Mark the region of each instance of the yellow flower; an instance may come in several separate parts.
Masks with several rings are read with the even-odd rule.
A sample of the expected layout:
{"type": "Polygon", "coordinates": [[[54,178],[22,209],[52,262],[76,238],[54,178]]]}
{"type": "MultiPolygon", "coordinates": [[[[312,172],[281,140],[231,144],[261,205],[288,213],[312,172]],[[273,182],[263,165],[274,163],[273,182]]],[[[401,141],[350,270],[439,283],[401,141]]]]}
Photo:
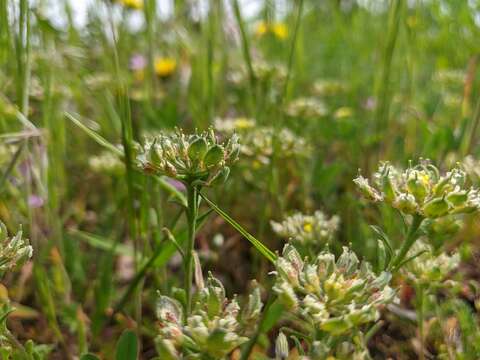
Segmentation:
{"type": "Polygon", "coordinates": [[[283,40],[287,38],[288,34],[288,30],[285,24],[281,23],[275,23],[271,26],[271,30],[274,35],[279,39],[283,40]]]}
{"type": "Polygon", "coordinates": [[[136,9],[138,10],[143,9],[143,0],[118,0],[119,3],[124,6],[131,9],[136,9]]]}
{"type": "Polygon", "coordinates": [[[167,77],[171,75],[175,70],[177,65],[175,59],[171,58],[157,58],[154,65],[155,71],[156,74],[161,77],[167,77]]]}
{"type": "Polygon", "coordinates": [[[264,22],[262,21],[257,24],[257,26],[255,32],[257,36],[262,36],[266,34],[268,32],[269,28],[267,24],[264,22]]]}
{"type": "Polygon", "coordinates": [[[308,233],[311,233],[313,231],[313,227],[311,223],[308,222],[303,225],[303,227],[304,231],[308,233]]]}
{"type": "Polygon", "coordinates": [[[285,24],[280,22],[272,23],[272,24],[262,21],[257,24],[255,31],[255,34],[260,37],[269,34],[269,33],[281,40],[284,40],[288,35],[288,30],[285,24]]]}

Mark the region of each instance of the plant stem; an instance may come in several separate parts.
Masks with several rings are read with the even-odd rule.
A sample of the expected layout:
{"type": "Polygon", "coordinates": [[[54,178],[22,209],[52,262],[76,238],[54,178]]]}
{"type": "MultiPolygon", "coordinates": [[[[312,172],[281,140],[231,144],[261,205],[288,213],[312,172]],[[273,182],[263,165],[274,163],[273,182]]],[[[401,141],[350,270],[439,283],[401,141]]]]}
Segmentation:
{"type": "Polygon", "coordinates": [[[184,261],[185,269],[185,276],[184,274],[187,305],[187,309],[186,314],[189,315],[191,311],[191,306],[192,296],[191,291],[193,275],[193,256],[196,228],[196,224],[198,213],[198,206],[199,194],[197,186],[187,185],[187,213],[188,231],[187,246],[185,250],[185,257],[184,261]]]}
{"type": "Polygon", "coordinates": [[[421,215],[417,214],[413,216],[413,219],[408,231],[407,236],[399,252],[392,260],[389,267],[390,271],[397,271],[398,265],[402,263],[411,247],[417,238],[416,237],[416,233],[424,219],[421,215]]]}
{"type": "Polygon", "coordinates": [[[418,322],[420,342],[420,359],[423,360],[425,359],[424,351],[425,341],[424,331],[425,305],[425,290],[423,285],[421,285],[417,287],[418,304],[417,314],[418,312],[418,322]]]}

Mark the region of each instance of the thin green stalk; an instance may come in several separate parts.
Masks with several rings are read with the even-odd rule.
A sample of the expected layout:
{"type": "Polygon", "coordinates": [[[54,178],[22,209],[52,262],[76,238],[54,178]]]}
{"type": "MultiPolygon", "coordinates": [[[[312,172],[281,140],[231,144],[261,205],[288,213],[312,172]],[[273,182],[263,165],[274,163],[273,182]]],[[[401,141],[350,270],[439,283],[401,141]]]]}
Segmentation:
{"type": "Polygon", "coordinates": [[[377,127],[377,134],[387,129],[388,121],[388,116],[390,104],[389,94],[390,88],[390,80],[392,60],[397,40],[401,14],[403,0],[394,0],[392,3],[388,21],[387,40],[383,55],[383,61],[381,65],[380,75],[377,80],[376,85],[376,96],[378,103],[375,114],[375,123],[377,127]]]}
{"type": "Polygon", "coordinates": [[[294,60],[295,51],[302,17],[303,9],[303,0],[299,0],[297,7],[297,12],[294,30],[288,61],[286,78],[285,80],[283,92],[281,100],[282,104],[284,102],[287,96],[288,92],[288,88],[290,81],[294,60]]]}
{"type": "Polygon", "coordinates": [[[245,27],[239,5],[238,0],[232,0],[234,14],[240,30],[241,39],[242,43],[242,50],[245,63],[246,63],[249,76],[250,88],[250,94],[249,98],[253,107],[254,102],[255,92],[256,78],[253,67],[251,57],[250,46],[248,37],[246,33],[245,27]]]}
{"type": "Polygon", "coordinates": [[[422,285],[421,285],[417,287],[418,304],[418,308],[417,312],[418,316],[418,322],[420,342],[420,360],[424,360],[425,358],[424,352],[425,340],[424,326],[425,314],[425,295],[426,295],[424,286],[422,285]]]}
{"type": "Polygon", "coordinates": [[[193,275],[193,254],[195,241],[196,227],[198,212],[199,192],[197,186],[193,185],[189,185],[187,188],[187,209],[188,235],[185,253],[184,266],[185,264],[184,287],[186,292],[187,306],[187,316],[191,313],[192,292],[191,294],[193,275]]]}
{"type": "Polygon", "coordinates": [[[417,238],[416,235],[417,232],[424,219],[421,215],[415,214],[413,218],[412,222],[407,233],[406,239],[403,243],[401,248],[397,255],[392,259],[390,264],[389,269],[394,272],[398,270],[398,266],[404,261],[406,256],[407,256],[408,252],[414,243],[417,238]]]}

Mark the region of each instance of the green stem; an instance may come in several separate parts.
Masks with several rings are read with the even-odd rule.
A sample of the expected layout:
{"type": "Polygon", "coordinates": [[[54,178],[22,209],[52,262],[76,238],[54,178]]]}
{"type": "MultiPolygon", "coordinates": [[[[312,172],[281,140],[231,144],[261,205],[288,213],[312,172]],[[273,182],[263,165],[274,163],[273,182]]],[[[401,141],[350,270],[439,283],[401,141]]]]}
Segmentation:
{"type": "Polygon", "coordinates": [[[187,317],[191,311],[192,294],[191,291],[193,276],[193,253],[195,240],[196,224],[198,213],[198,208],[199,192],[196,186],[189,185],[187,188],[187,213],[188,231],[187,246],[185,250],[185,257],[184,261],[185,269],[185,275],[184,275],[187,304],[187,317]]]}
{"type": "Polygon", "coordinates": [[[425,308],[425,290],[423,285],[421,285],[417,287],[418,304],[418,311],[417,309],[418,317],[418,322],[420,342],[420,359],[423,360],[425,359],[424,351],[425,341],[424,330],[425,308]]]}
{"type": "Polygon", "coordinates": [[[417,214],[413,216],[413,219],[408,231],[407,236],[400,250],[397,254],[392,260],[390,264],[389,269],[394,272],[398,270],[398,266],[404,261],[406,256],[407,256],[408,252],[414,243],[417,238],[416,235],[417,231],[422,223],[424,219],[421,215],[417,214]]]}

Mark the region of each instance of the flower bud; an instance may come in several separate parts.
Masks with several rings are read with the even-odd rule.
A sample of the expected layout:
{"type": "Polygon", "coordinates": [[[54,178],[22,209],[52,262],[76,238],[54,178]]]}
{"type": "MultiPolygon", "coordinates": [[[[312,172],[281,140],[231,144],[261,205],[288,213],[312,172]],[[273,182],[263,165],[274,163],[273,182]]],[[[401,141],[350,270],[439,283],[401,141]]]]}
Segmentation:
{"type": "Polygon", "coordinates": [[[280,332],[276,340],[275,345],[275,350],[276,360],[285,360],[288,358],[289,354],[289,347],[287,338],[284,334],[283,332],[280,332]]]}
{"type": "Polygon", "coordinates": [[[409,192],[414,196],[417,201],[421,203],[425,198],[428,192],[427,184],[428,182],[428,175],[425,174],[421,175],[417,171],[413,171],[409,176],[407,183],[407,187],[409,192]]]}

